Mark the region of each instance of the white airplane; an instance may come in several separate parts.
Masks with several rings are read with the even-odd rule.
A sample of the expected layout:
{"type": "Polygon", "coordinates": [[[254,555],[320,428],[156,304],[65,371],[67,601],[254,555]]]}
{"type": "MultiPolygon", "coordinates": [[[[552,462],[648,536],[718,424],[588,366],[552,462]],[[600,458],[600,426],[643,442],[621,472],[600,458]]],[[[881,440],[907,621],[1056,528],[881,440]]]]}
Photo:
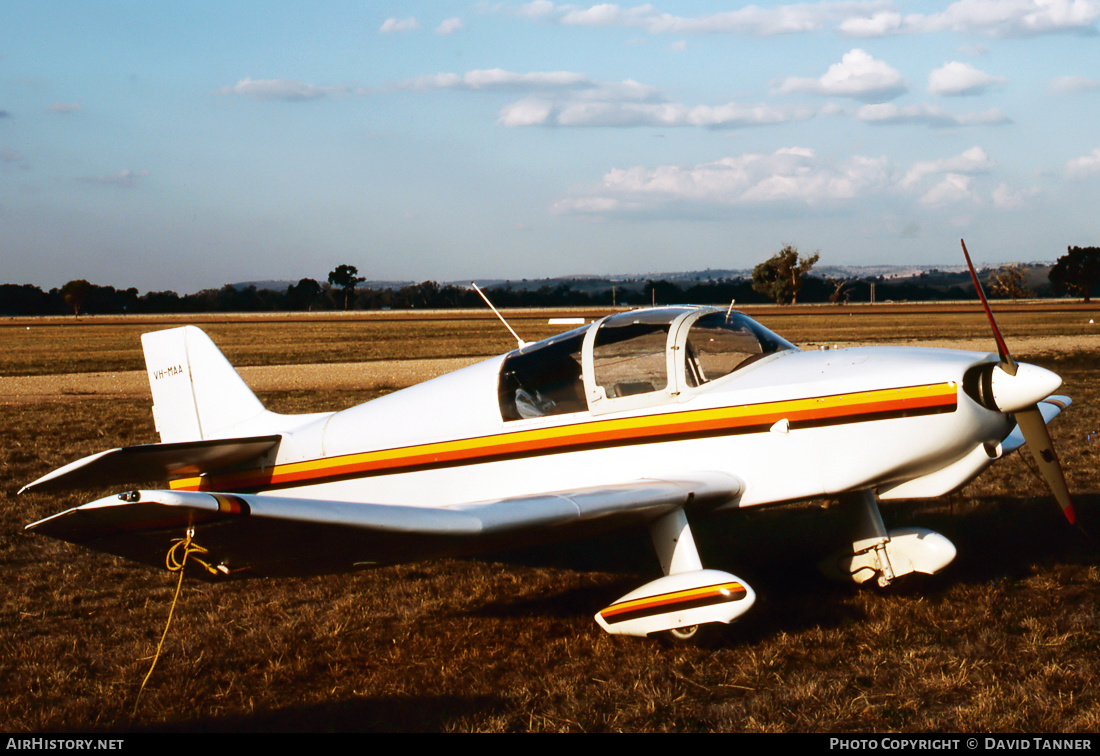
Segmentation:
{"type": "Polygon", "coordinates": [[[1000,355],[939,349],[874,347],[804,352],[739,312],[692,306],[626,311],[344,411],[292,416],[267,411],[204,332],[189,325],[142,336],[160,443],[109,450],[74,462],[27,485],[23,491],[167,481],[163,490],[127,490],[28,525],[26,529],[158,566],[186,531],[205,549],[204,566],[215,577],[287,576],[345,571],[441,556],[467,555],[639,524],[647,526],[664,573],[595,614],[595,620],[608,633],[642,636],[658,633],[689,641],[701,627],[730,623],[751,608],[756,595],[744,579],[702,565],[689,525],[716,511],[839,496],[850,516],[851,540],[827,567],[851,580],[886,583],[911,572],[935,573],[953,560],[956,551],[946,537],[923,528],[886,529],[877,501],[939,497],[966,483],[995,461],[1026,443],[1071,523],[1074,511],[1045,425],[1071,402],[1053,394],[1062,382],[1052,371],[1013,361],[989,313],[1000,355]]]}

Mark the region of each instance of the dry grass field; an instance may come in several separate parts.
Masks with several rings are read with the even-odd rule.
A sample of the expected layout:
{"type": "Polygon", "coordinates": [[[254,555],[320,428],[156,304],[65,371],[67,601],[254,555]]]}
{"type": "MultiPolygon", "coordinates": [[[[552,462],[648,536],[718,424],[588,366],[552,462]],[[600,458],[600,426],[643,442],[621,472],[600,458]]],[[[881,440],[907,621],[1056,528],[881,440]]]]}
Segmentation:
{"type": "MultiPolygon", "coordinates": [[[[395,566],[352,575],[214,585],[186,580],[165,650],[132,718],[135,697],[163,628],[175,587],[174,576],[24,532],[24,524],[108,492],[16,496],[19,487],[66,462],[106,448],[155,441],[148,399],[104,390],[42,398],[0,397],[0,565],[0,730],[20,732],[442,731],[1026,732],[1096,732],[1100,728],[1100,552],[1094,538],[1068,527],[1022,455],[1010,455],[963,489],[940,500],[884,504],[887,525],[916,524],[940,530],[956,544],[960,556],[943,574],[878,591],[828,583],[813,565],[842,541],[834,510],[826,501],[729,515],[695,524],[705,563],[740,574],[758,590],[758,605],[711,649],[605,636],[592,619],[593,612],[660,572],[647,535],[641,530],[481,559],[395,566]]],[[[452,313],[381,317],[197,319],[238,366],[483,357],[512,347],[511,339],[495,320],[452,313]]],[[[1051,306],[998,308],[998,319],[1014,353],[1060,372],[1075,403],[1050,426],[1084,526],[1100,533],[1100,325],[1100,308],[1051,306]]],[[[762,323],[801,345],[920,342],[992,350],[985,318],[972,307],[799,308],[752,310],[762,323]]],[[[141,370],[140,332],[176,322],[93,318],[79,321],[0,321],[0,378],[38,376],[48,384],[59,373],[141,370]]],[[[259,393],[273,410],[292,412],[341,408],[404,385],[391,364],[376,374],[364,368],[362,387],[332,390],[316,385],[259,393]]],[[[527,340],[551,334],[545,312],[519,313],[513,325],[527,340]]]]}

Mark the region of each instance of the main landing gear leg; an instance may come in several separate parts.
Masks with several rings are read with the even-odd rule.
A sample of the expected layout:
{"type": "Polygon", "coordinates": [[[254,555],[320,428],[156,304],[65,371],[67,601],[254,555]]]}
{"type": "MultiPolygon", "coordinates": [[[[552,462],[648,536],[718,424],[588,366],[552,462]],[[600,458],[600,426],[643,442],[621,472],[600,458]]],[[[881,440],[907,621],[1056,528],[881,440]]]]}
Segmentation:
{"type": "Polygon", "coordinates": [[[755,594],[749,585],[736,576],[722,571],[703,569],[684,509],[679,507],[649,523],[650,534],[664,573],[663,577],[648,583],[622,597],[596,615],[595,620],[606,631],[613,634],[644,636],[660,634],[674,643],[705,643],[708,636],[713,637],[715,628],[729,623],[747,611],[755,601],[755,594]]]}
{"type": "Polygon", "coordinates": [[[681,506],[671,512],[651,522],[649,526],[650,535],[665,575],[702,569],[702,565],[686,515],[681,506]]]}

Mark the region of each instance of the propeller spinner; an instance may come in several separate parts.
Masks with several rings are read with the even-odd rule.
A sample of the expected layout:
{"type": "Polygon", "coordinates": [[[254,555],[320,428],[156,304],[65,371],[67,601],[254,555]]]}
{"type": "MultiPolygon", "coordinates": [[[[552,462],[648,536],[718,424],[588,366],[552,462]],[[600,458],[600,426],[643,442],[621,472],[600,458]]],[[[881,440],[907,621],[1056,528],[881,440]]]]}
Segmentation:
{"type": "Polygon", "coordinates": [[[991,377],[993,400],[1001,412],[1014,414],[1026,443],[1038,466],[1040,473],[1056,499],[1068,521],[1075,525],[1076,518],[1067,485],[1047,428],[1037,403],[1061,386],[1061,379],[1053,373],[1037,366],[1019,364],[1014,361],[1000,332],[967,250],[964,240],[960,240],[969,271],[979,297],[991,325],[998,347],[1000,362],[992,371],[991,377]]]}

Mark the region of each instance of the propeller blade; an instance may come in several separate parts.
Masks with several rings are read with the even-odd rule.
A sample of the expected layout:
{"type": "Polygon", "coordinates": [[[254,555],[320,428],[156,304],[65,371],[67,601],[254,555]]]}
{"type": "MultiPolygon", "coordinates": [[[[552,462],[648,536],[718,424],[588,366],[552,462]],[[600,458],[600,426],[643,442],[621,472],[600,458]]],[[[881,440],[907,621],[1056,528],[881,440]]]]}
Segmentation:
{"type": "Polygon", "coordinates": [[[1026,443],[1038,466],[1040,473],[1056,499],[1070,524],[1076,524],[1076,517],[1064,475],[1050,437],[1049,432],[1037,404],[1014,414],[1026,443]]]}
{"type": "MultiPolygon", "coordinates": [[[[1025,442],[1036,462],[1041,475],[1057,501],[1070,524],[1076,524],[1075,514],[1063,471],[1057,457],[1047,428],[1037,404],[1014,413],[1025,442]]],[[[994,334],[1001,360],[1000,368],[1010,376],[1016,376],[1019,367],[1011,355],[999,329],[966,247],[964,240],[960,239],[969,272],[994,334]]]]}
{"type": "Polygon", "coordinates": [[[1015,375],[1017,371],[1017,365],[1011,356],[997,325],[987,299],[967,250],[964,240],[960,239],[966,261],[972,280],[990,323],[998,346],[998,350],[1001,360],[1001,368],[1010,375],[1015,375]]]}

